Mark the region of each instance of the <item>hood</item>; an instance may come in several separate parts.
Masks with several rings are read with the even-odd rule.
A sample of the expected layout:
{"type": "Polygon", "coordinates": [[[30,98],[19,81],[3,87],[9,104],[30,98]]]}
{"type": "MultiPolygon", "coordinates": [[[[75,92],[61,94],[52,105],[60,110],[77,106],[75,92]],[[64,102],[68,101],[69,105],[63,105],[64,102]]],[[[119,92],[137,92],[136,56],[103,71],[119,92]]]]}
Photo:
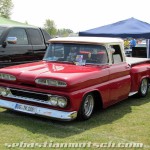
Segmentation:
{"type": "Polygon", "coordinates": [[[31,84],[35,84],[35,79],[40,78],[46,78],[64,81],[68,84],[66,85],[71,85],[83,82],[87,80],[93,79],[97,77],[104,66],[94,66],[90,65],[86,66],[78,66],[74,64],[48,62],[42,61],[39,62],[31,63],[14,66],[9,67],[0,69],[0,73],[1,72],[9,74],[16,76],[17,80],[17,83],[31,84]]]}

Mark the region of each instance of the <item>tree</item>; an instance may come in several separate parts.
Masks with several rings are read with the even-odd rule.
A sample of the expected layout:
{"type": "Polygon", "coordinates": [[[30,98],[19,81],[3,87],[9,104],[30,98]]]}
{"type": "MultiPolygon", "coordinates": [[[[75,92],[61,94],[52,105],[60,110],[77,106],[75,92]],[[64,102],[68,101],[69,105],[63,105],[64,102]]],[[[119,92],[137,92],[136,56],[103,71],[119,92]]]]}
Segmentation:
{"type": "Polygon", "coordinates": [[[56,25],[55,24],[53,20],[48,19],[45,21],[44,28],[52,37],[55,37],[57,33],[56,25]]]}
{"type": "Polygon", "coordinates": [[[0,16],[6,18],[8,18],[9,20],[11,13],[11,11],[13,7],[13,4],[11,0],[0,0],[0,16]]]}
{"type": "Polygon", "coordinates": [[[48,19],[45,21],[44,28],[52,37],[60,36],[58,37],[64,37],[69,36],[69,35],[74,33],[72,30],[63,28],[64,29],[57,29],[55,24],[53,20],[48,19]]]}
{"type": "Polygon", "coordinates": [[[58,36],[63,37],[69,36],[72,32],[73,34],[73,31],[69,29],[58,29],[57,34],[58,36]]]}

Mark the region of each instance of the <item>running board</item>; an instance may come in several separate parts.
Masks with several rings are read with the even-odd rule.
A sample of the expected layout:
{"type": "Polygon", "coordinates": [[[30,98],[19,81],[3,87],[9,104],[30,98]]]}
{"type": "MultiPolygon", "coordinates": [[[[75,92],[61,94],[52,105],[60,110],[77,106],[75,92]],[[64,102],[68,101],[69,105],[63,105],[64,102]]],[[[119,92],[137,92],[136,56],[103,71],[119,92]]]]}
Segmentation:
{"type": "Polygon", "coordinates": [[[129,95],[130,96],[132,96],[138,93],[138,91],[134,92],[130,92],[129,95]]]}

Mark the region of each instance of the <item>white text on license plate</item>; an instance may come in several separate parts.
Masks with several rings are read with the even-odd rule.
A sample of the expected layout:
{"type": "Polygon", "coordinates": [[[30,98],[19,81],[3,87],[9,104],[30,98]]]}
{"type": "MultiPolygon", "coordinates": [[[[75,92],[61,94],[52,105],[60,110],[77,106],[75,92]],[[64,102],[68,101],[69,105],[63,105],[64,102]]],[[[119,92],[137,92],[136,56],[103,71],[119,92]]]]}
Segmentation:
{"type": "Polygon", "coordinates": [[[33,106],[26,105],[22,104],[16,104],[15,109],[16,110],[18,110],[24,112],[35,114],[36,112],[36,108],[33,106]]]}

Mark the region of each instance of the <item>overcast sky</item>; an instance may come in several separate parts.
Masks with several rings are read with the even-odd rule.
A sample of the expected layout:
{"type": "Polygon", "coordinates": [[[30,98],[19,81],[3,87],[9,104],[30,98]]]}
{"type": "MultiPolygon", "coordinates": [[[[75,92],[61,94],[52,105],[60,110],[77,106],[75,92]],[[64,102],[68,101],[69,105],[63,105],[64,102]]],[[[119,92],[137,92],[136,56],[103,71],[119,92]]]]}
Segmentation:
{"type": "Polygon", "coordinates": [[[140,20],[150,23],[150,0],[95,0],[12,0],[14,7],[12,11],[11,19],[16,21],[23,22],[23,24],[26,20],[29,24],[41,27],[43,27],[44,24],[46,19],[50,19],[54,21],[56,25],[57,28],[65,28],[73,30],[75,32],[82,31],[112,23],[133,17],[140,20]]]}

